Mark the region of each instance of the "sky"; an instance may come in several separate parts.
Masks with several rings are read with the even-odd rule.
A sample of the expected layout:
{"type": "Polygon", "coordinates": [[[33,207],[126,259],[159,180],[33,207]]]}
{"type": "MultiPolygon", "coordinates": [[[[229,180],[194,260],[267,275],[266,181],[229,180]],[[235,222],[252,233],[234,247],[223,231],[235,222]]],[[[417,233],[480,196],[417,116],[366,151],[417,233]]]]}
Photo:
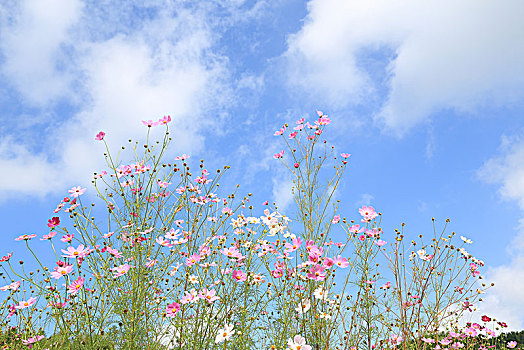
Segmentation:
{"type": "Polygon", "coordinates": [[[427,0],[372,0],[287,0],[159,1],[5,0],[0,5],[0,235],[3,255],[14,250],[22,259],[27,252],[13,239],[22,234],[47,232],[47,221],[69,188],[79,185],[89,189],[92,172],[104,169],[103,145],[94,141],[94,136],[103,129],[110,147],[117,149],[130,138],[141,141],[146,133],[141,121],[171,115],[175,141],[169,155],[187,153],[196,159],[205,158],[210,169],[231,165],[226,184],[241,184],[245,192],[253,192],[256,200],[276,202],[283,211],[291,206],[290,177],[272,155],[283,148],[283,141],[273,136],[275,130],[304,116],[312,121],[319,109],[333,119],[325,135],[338,151],[351,153],[349,168],[337,193],[344,217],[358,218],[358,207],[370,204],[383,214],[382,224],[386,241],[404,221],[406,235],[432,234],[432,216],[440,226],[449,218],[449,229],[474,240],[468,251],[485,262],[484,280],[495,283],[477,311],[507,322],[511,329],[524,329],[524,28],[524,2],[517,0],[427,0]]]}

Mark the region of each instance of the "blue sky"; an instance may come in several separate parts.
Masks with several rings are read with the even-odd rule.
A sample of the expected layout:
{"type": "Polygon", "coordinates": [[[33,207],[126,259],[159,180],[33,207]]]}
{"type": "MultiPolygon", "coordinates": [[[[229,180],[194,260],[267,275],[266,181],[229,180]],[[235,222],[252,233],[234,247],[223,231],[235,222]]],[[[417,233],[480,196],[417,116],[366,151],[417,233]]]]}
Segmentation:
{"type": "Polygon", "coordinates": [[[246,192],[254,192],[260,202],[269,198],[284,208],[290,206],[289,177],[271,156],[282,148],[282,142],[272,135],[282,124],[306,116],[313,118],[318,108],[334,120],[326,135],[339,151],[351,153],[350,166],[338,193],[345,217],[357,217],[357,207],[368,203],[384,214],[383,225],[387,235],[405,221],[408,234],[431,233],[431,217],[442,223],[450,217],[452,230],[475,241],[469,251],[486,262],[485,279],[496,282],[481,310],[506,322],[514,329],[524,329],[524,295],[524,29],[524,3],[518,0],[486,1],[364,1],[360,0],[184,1],[92,1],[70,0],[6,1],[0,5],[0,205],[2,253],[26,254],[14,238],[25,233],[44,233],[55,206],[73,185],[89,186],[92,172],[103,168],[102,146],[93,142],[94,134],[103,129],[112,148],[145,136],[141,120],[171,115],[176,133],[172,154],[187,153],[198,159],[205,158],[210,169],[230,164],[229,184],[241,183],[246,192]]]}

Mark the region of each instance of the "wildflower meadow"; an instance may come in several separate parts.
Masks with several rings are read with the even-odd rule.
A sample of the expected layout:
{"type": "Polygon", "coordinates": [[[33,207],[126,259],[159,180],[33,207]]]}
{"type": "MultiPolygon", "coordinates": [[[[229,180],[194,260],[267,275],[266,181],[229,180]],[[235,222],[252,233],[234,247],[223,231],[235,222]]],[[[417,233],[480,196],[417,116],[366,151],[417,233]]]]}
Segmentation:
{"type": "Polygon", "coordinates": [[[76,185],[64,193],[51,208],[48,222],[42,224],[43,232],[12,237],[34,257],[34,270],[18,259],[16,251],[1,254],[1,304],[2,334],[0,345],[5,349],[278,349],[284,350],[363,349],[521,349],[521,343],[496,339],[497,332],[508,325],[487,315],[473,323],[460,321],[482,301],[482,295],[493,285],[481,278],[484,262],[466,251],[472,240],[452,231],[448,219],[432,219],[433,231],[412,237],[404,233],[404,222],[393,232],[382,231],[380,207],[363,206],[356,212],[340,213],[337,191],[351,162],[351,155],[335,150],[329,141],[329,128],[337,122],[319,111],[316,120],[300,119],[275,128],[283,149],[272,157],[293,176],[294,205],[287,214],[271,203],[254,203],[251,192],[239,186],[228,190],[219,184],[230,168],[208,169],[204,160],[196,160],[185,154],[172,158],[165,155],[170,143],[176,142],[169,115],[155,121],[143,121],[145,142],[131,141],[116,153],[106,143],[108,136],[101,130],[92,141],[106,144],[105,160],[108,166],[93,175],[92,186],[76,185]],[[166,131],[159,140],[152,137],[152,128],[162,128],[166,131]],[[48,251],[33,248],[36,240],[46,243],[48,251]],[[54,257],[49,265],[44,256],[54,257]]]}

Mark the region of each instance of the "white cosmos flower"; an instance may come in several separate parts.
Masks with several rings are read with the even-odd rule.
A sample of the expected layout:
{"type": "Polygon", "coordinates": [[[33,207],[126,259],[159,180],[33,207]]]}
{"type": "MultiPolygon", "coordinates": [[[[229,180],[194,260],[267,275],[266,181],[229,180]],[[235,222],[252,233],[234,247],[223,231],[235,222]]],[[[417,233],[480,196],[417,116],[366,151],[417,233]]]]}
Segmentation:
{"type": "Polygon", "coordinates": [[[472,244],[473,242],[472,240],[465,238],[467,237],[461,236],[461,238],[460,236],[461,240],[468,244],[472,244]]]}
{"type": "Polygon", "coordinates": [[[225,340],[229,340],[233,334],[234,333],[233,331],[234,325],[225,325],[224,328],[220,329],[219,330],[217,334],[215,339],[215,343],[220,343],[224,341],[225,340]]]}
{"type": "Polygon", "coordinates": [[[323,287],[317,287],[319,288],[315,289],[313,295],[314,293],[315,298],[322,300],[327,300],[328,298],[328,294],[324,289],[323,287]]]}
{"type": "Polygon", "coordinates": [[[310,309],[311,305],[310,301],[307,299],[302,299],[301,303],[299,303],[299,305],[294,309],[300,314],[302,314],[306,312],[310,309]]]}
{"type": "Polygon", "coordinates": [[[311,350],[312,348],[311,346],[306,344],[306,342],[305,338],[299,335],[295,335],[295,336],[292,340],[291,337],[288,341],[288,349],[293,350],[311,350]]]}

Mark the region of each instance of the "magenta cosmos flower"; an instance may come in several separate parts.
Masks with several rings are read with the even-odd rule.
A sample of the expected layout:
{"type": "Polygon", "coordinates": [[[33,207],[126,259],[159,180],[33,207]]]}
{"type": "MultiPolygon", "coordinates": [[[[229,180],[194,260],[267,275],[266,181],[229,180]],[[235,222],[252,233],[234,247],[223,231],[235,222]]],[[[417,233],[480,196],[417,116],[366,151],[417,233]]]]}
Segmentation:
{"type": "Polygon", "coordinates": [[[99,141],[103,140],[105,136],[105,132],[101,131],[96,135],[95,140],[99,141]]]}

